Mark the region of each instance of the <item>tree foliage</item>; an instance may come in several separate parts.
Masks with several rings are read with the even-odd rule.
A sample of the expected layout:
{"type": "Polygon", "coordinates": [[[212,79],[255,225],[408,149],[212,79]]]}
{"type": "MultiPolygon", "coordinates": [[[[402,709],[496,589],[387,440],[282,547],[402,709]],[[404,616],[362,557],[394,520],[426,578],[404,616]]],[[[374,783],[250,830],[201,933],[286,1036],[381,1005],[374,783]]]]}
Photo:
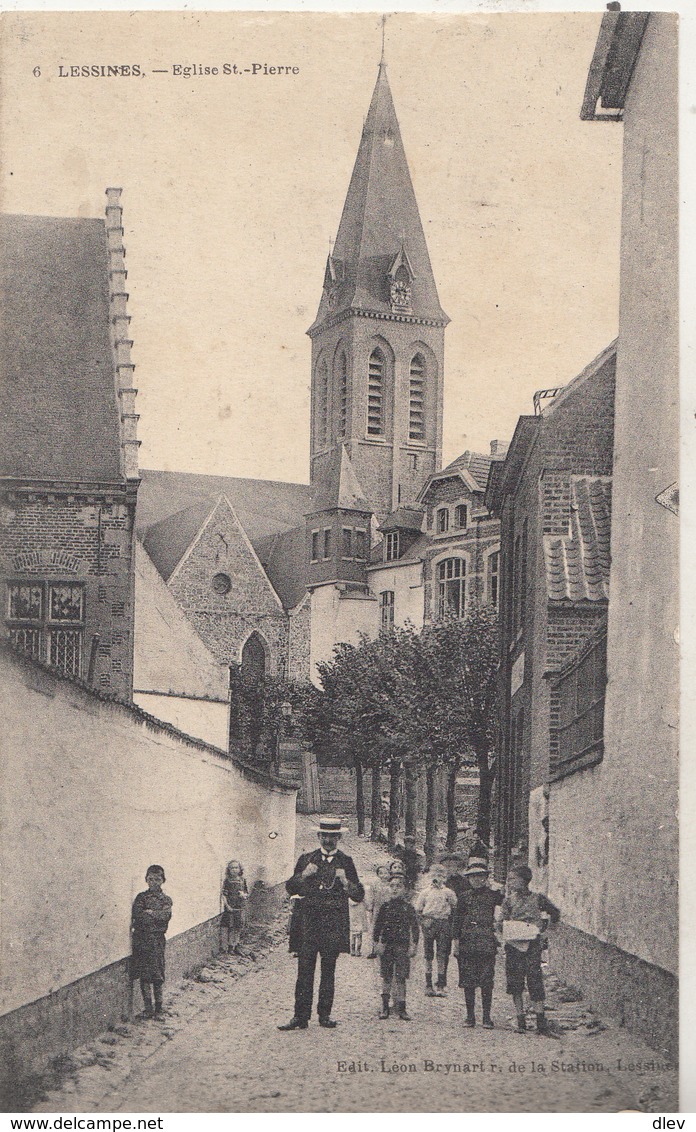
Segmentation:
{"type": "Polygon", "coordinates": [[[356,645],[343,643],[337,646],[332,660],[318,666],[322,686],[305,699],[303,728],[321,761],[353,765],[361,776],[363,768],[381,768],[396,773],[404,766],[433,770],[443,765],[455,773],[462,763],[477,764],[481,782],[478,821],[480,835],[487,840],[490,829],[490,791],[494,772],[496,667],[497,663],[497,621],[487,609],[473,609],[465,620],[447,619],[418,632],[412,628],[398,628],[373,640],[363,636],[356,645]]]}

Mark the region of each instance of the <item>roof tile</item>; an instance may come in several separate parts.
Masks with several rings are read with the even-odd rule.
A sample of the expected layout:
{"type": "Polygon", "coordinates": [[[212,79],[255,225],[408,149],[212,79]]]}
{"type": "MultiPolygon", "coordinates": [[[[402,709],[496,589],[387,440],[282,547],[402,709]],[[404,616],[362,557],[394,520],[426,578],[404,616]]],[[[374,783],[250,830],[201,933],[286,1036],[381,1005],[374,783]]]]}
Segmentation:
{"type": "Polygon", "coordinates": [[[604,601],[609,597],[611,506],[611,478],[601,476],[572,476],[571,481],[571,530],[567,536],[545,536],[544,541],[548,596],[551,600],[592,601],[604,601]]]}

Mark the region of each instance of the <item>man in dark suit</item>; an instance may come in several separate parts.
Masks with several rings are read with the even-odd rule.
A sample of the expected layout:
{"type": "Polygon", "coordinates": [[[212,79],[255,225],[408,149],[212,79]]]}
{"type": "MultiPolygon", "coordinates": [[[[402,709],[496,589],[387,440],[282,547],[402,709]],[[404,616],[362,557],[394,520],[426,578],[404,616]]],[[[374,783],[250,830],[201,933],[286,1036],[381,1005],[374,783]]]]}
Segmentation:
{"type": "Polygon", "coordinates": [[[293,1018],[279,1029],[285,1031],[307,1028],[312,1007],[316,959],[320,955],[321,971],[317,1008],[320,1026],[333,1029],[338,1024],[330,1018],[334,995],[335,965],[339,954],[350,951],[349,899],[359,903],[365,896],[352,859],[337,848],[343,829],[339,818],[322,818],[317,829],[320,845],[314,852],[301,855],[296,864],[293,876],[286,883],[287,893],[302,897],[302,936],[298,953],[298,974],[295,991],[295,1010],[293,1018]]]}

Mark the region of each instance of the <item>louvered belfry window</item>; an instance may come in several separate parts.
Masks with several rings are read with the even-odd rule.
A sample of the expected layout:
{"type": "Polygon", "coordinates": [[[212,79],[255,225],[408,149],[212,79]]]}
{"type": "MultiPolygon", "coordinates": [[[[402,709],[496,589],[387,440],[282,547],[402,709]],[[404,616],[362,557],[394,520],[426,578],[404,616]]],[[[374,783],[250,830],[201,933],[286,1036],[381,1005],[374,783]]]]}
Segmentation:
{"type": "Polygon", "coordinates": [[[319,363],[317,378],[317,447],[322,450],[328,446],[329,438],[329,394],[328,369],[325,359],[319,363]]]}
{"type": "Polygon", "coordinates": [[[368,400],[367,433],[371,436],[380,436],[384,434],[384,382],[385,362],[383,354],[379,349],[375,349],[370,356],[368,376],[368,400]]]}
{"type": "Polygon", "coordinates": [[[410,365],[409,433],[409,439],[421,441],[425,439],[425,360],[421,354],[416,354],[413,358],[410,365]]]}
{"type": "Polygon", "coordinates": [[[338,433],[340,437],[345,437],[347,429],[347,413],[348,399],[347,376],[347,361],[345,353],[341,352],[338,359],[338,402],[339,410],[338,433]]]}

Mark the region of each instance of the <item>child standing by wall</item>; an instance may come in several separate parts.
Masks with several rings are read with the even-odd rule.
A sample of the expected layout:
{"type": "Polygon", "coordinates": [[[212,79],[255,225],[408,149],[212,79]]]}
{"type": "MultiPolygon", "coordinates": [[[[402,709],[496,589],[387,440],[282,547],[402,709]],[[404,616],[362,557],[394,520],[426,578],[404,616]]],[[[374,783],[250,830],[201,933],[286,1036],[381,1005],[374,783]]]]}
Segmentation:
{"type": "Polygon", "coordinates": [[[239,952],[239,944],[244,922],[245,903],[248,898],[248,889],[241,863],[237,860],[230,860],[227,866],[221,894],[223,909],[220,925],[221,929],[221,951],[231,953],[239,952]]]}
{"type": "Polygon", "coordinates": [[[146,873],[147,890],[138,894],[133,903],[131,924],[132,942],[131,978],[139,979],[144,1005],[145,1018],[161,1015],[163,1008],[162,988],[165,980],[165,935],[172,912],[172,899],[161,891],[166,879],[161,865],[150,865],[146,873]]]}
{"type": "Polygon", "coordinates": [[[446,872],[443,866],[438,864],[433,866],[430,872],[430,882],[420,892],[416,898],[414,905],[416,911],[420,916],[423,933],[426,975],[426,997],[445,997],[447,966],[451,944],[451,917],[457,902],[455,894],[445,883],[446,872]],[[437,981],[435,990],[432,981],[432,972],[436,950],[437,981]]]}
{"type": "Polygon", "coordinates": [[[390,993],[398,1017],[406,1022],[411,1020],[406,1011],[406,985],[410,972],[410,959],[415,956],[419,937],[418,920],[414,909],[407,899],[406,879],[402,872],[392,871],[390,882],[390,898],[380,907],[373,930],[374,940],[380,955],[380,971],[382,979],[382,1008],[379,1015],[380,1019],[388,1019],[390,1014],[390,993]]]}
{"type": "Polygon", "coordinates": [[[462,891],[455,910],[453,926],[454,950],[458,958],[460,974],[460,984],[464,989],[467,1013],[465,1025],[469,1027],[475,1026],[475,987],[481,987],[482,1011],[482,1025],[491,1030],[494,1026],[491,1016],[496,954],[498,943],[495,932],[495,922],[496,912],[503,900],[502,892],[491,888],[488,883],[489,869],[484,859],[472,859],[463,874],[468,879],[468,888],[462,891]]]}
{"type": "Polygon", "coordinates": [[[526,1030],[523,994],[526,983],[532,1006],[536,1014],[537,1032],[543,1036],[554,1037],[548,1025],[545,1013],[545,993],[541,965],[542,950],[540,934],[550,923],[556,923],[560,917],[560,910],[544,896],[530,891],[529,887],[532,877],[532,870],[527,865],[514,865],[508,870],[507,885],[508,893],[502,904],[502,930],[505,947],[507,992],[512,996],[516,1011],[518,1031],[522,1032],[526,1030]]]}

